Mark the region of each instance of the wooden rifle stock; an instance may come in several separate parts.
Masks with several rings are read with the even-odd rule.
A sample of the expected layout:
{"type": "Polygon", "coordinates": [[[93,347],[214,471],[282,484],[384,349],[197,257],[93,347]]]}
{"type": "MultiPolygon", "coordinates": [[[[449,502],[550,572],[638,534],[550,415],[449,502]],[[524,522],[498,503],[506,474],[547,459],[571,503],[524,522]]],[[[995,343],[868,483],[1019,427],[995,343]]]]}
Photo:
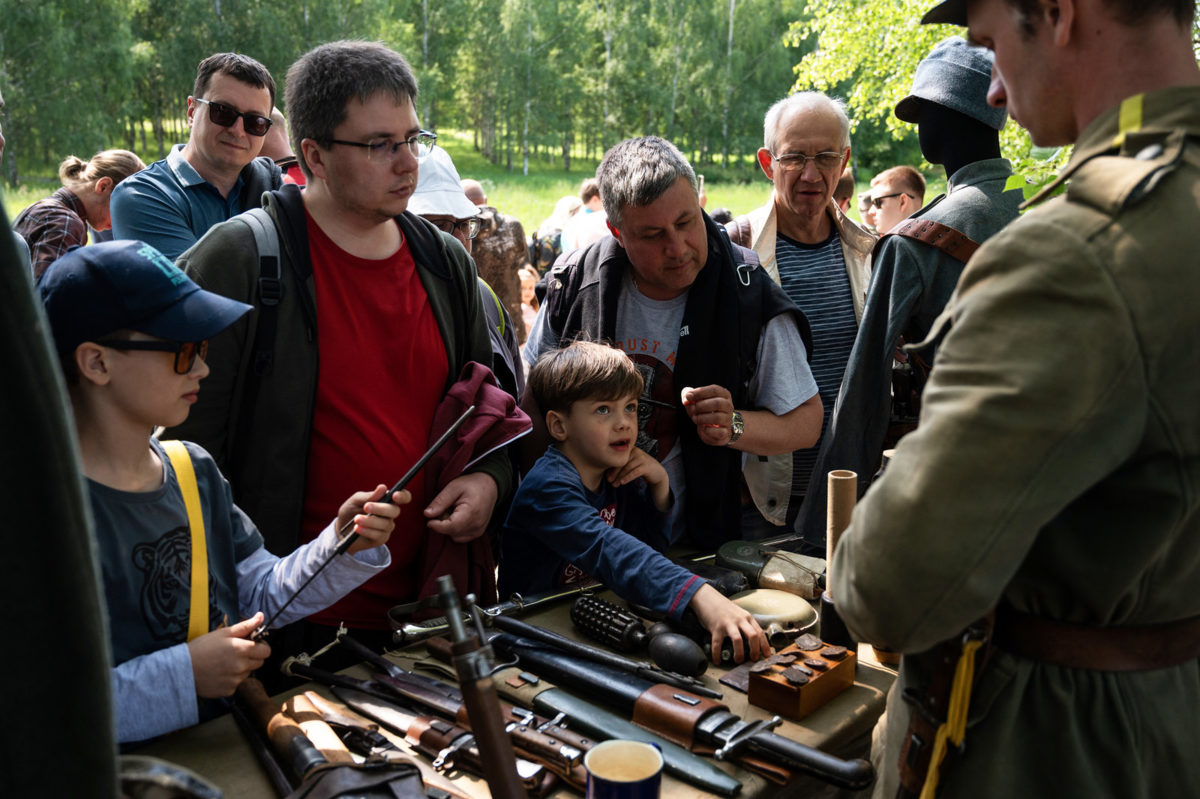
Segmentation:
{"type": "Polygon", "coordinates": [[[268,696],[262,683],[254,678],[248,678],[237,688],[237,694],[244,702],[251,716],[258,724],[261,729],[265,729],[269,739],[276,752],[292,770],[300,782],[317,767],[328,762],[295,721],[290,718],[268,696]]]}
{"type": "Polygon", "coordinates": [[[460,604],[452,579],[448,574],[437,579],[441,605],[451,626],[455,669],[458,677],[466,710],[483,760],[485,773],[492,796],[498,799],[524,799],[526,792],[515,769],[516,755],[502,716],[498,695],[490,676],[493,665],[490,647],[481,640],[482,632],[468,634],[462,620],[460,604]]]}

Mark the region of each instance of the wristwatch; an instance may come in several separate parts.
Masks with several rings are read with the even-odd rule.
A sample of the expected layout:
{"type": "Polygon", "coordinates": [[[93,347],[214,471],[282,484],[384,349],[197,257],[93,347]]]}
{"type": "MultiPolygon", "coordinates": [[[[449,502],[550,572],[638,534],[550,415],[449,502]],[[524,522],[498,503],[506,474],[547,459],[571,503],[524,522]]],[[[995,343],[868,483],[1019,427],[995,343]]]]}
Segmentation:
{"type": "Polygon", "coordinates": [[[740,411],[735,410],[732,412],[731,431],[731,436],[727,445],[731,445],[738,440],[743,434],[745,429],[745,425],[743,417],[740,411]]]}

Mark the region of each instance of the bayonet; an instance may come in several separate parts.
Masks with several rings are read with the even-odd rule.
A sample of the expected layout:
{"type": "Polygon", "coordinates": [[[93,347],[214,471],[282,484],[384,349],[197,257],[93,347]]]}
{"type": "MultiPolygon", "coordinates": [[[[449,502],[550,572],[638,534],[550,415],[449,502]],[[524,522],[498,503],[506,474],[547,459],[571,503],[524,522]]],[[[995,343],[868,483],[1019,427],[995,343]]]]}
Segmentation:
{"type": "MultiPolygon", "coordinates": [[[[305,663],[303,658],[289,658],[283,665],[283,672],[324,684],[365,694],[378,701],[408,709],[414,704],[455,722],[463,728],[473,729],[462,693],[458,687],[428,677],[410,672],[367,648],[347,635],[341,634],[340,642],[375,666],[388,672],[374,674],[371,681],[359,680],[343,674],[334,674],[305,663]]],[[[581,790],[586,787],[586,776],[582,768],[582,756],[592,744],[592,739],[536,716],[531,718],[520,709],[501,702],[501,711],[504,728],[520,756],[544,765],[551,771],[581,790]]]]}
{"type": "MultiPolygon", "coordinates": [[[[436,771],[459,769],[483,777],[483,766],[474,737],[469,730],[447,721],[418,713],[401,704],[393,693],[382,688],[376,683],[317,668],[291,657],[281,666],[285,674],[301,677],[331,687],[335,695],[350,708],[404,737],[414,749],[431,760],[436,771]]],[[[519,756],[516,760],[518,773],[528,790],[536,790],[543,782],[548,773],[541,765],[519,756]]]]}
{"type": "Polygon", "coordinates": [[[632,718],[637,723],[680,743],[708,747],[716,751],[721,759],[738,761],[747,766],[757,759],[789,769],[797,769],[841,788],[860,791],[874,782],[874,769],[865,759],[846,760],[780,736],[769,730],[781,723],[778,717],[766,721],[750,722],[735,715],[723,704],[668,685],[657,684],[600,664],[579,662],[539,642],[500,632],[491,639],[497,649],[519,660],[520,667],[571,689],[582,691],[632,718]]]}
{"type": "MultiPolygon", "coordinates": [[[[527,714],[507,703],[501,703],[501,712],[514,745],[543,762],[565,777],[581,764],[583,755],[592,744],[593,740],[550,720],[527,714]]],[[[365,646],[344,632],[339,632],[338,639],[340,643],[385,673],[375,675],[375,681],[398,695],[467,725],[465,702],[461,691],[458,687],[409,671],[365,646]]]]}
{"type": "MultiPolygon", "coordinates": [[[[336,685],[332,690],[337,698],[352,709],[400,735],[415,749],[430,760],[436,771],[453,771],[457,769],[479,776],[484,774],[483,763],[473,735],[467,730],[444,720],[406,713],[393,703],[351,688],[336,685]]],[[[518,776],[526,790],[537,791],[548,773],[542,765],[518,756],[515,761],[518,776]]]]}

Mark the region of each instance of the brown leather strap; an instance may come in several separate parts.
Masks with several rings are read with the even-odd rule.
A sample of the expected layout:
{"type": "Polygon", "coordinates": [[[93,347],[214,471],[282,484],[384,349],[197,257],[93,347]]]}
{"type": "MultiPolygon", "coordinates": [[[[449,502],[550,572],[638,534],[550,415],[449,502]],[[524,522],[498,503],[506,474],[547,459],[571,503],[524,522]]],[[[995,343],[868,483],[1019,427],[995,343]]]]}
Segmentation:
{"type": "Polygon", "coordinates": [[[966,263],[980,245],[965,234],[951,227],[935,221],[919,218],[904,220],[885,235],[898,235],[913,239],[935,247],[956,260],[966,263]]]}
{"type": "Polygon", "coordinates": [[[1068,623],[1022,613],[1002,605],[996,612],[995,642],[998,647],[1017,655],[1049,664],[1070,668],[1112,672],[1143,671],[1170,667],[1200,658],[1200,616],[1156,625],[1099,627],[1068,623]]]}
{"type": "Polygon", "coordinates": [[[694,731],[702,716],[715,709],[728,710],[727,706],[711,699],[691,695],[665,684],[657,684],[640,695],[635,703],[632,721],[639,726],[657,733],[668,740],[690,750],[695,749],[694,731]]]}

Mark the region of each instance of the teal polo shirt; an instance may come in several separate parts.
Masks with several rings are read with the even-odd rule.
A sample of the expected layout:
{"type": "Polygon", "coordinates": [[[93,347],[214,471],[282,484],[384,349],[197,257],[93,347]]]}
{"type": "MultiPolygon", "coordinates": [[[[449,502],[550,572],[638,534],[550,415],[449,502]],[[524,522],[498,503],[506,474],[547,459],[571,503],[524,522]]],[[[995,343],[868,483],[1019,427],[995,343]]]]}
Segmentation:
{"type": "Polygon", "coordinates": [[[173,261],[212,227],[244,211],[242,197],[247,171],[255,167],[254,161],[244,169],[226,199],[182,157],[183,144],[176,144],[166,157],[122,181],[114,190],[110,205],[114,239],[137,239],[151,244],[173,261]]]}

